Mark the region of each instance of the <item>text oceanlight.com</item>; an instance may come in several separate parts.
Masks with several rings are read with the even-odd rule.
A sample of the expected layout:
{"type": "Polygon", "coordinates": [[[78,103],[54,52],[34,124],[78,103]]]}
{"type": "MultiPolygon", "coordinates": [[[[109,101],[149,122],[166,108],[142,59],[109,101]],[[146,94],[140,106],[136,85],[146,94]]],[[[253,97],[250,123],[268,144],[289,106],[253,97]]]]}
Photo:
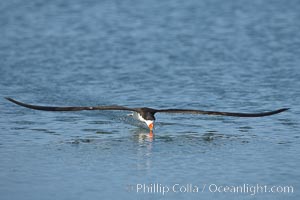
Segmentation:
{"type": "Polygon", "coordinates": [[[243,194],[256,195],[262,193],[284,193],[289,194],[294,193],[294,187],[290,185],[282,186],[278,185],[274,185],[250,184],[232,185],[208,184],[183,184],[175,183],[170,185],[157,183],[152,183],[148,184],[142,183],[127,185],[127,190],[132,192],[148,194],[156,194],[165,195],[169,193],[201,193],[205,192],[216,193],[228,193],[243,194]]]}

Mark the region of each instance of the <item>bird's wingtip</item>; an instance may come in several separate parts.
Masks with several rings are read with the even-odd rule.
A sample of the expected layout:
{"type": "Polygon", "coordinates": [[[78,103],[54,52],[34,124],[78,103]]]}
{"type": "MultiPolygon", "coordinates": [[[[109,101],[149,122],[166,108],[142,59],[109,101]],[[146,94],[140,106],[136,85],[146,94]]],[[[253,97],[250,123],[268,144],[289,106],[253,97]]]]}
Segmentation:
{"type": "Polygon", "coordinates": [[[289,108],[282,108],[277,111],[282,112],[289,110],[291,109],[289,108]]]}
{"type": "Polygon", "coordinates": [[[11,102],[16,103],[18,102],[12,98],[8,97],[3,97],[6,99],[11,102]]]}
{"type": "Polygon", "coordinates": [[[3,97],[6,99],[10,101],[13,99],[9,97],[3,97]]]}

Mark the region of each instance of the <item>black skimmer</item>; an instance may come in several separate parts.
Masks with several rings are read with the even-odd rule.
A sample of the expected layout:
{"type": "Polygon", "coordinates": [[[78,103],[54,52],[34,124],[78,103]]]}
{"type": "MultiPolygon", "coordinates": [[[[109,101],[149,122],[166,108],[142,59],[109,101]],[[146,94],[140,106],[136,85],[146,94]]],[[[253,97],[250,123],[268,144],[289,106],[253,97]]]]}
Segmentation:
{"type": "Polygon", "coordinates": [[[71,111],[94,110],[124,110],[133,112],[133,117],[145,123],[149,128],[151,133],[154,128],[155,116],[156,113],[178,113],[193,114],[216,115],[226,116],[239,117],[262,117],[276,114],[287,110],[290,108],[284,108],[272,111],[267,112],[255,113],[247,113],[229,112],[207,111],[202,110],[184,109],[155,109],[146,107],[138,108],[130,108],[122,106],[83,106],[79,107],[75,106],[69,107],[61,107],[47,106],[43,106],[27,104],[20,102],[6,96],[6,99],[18,105],[28,108],[37,110],[50,111],[71,111]]]}

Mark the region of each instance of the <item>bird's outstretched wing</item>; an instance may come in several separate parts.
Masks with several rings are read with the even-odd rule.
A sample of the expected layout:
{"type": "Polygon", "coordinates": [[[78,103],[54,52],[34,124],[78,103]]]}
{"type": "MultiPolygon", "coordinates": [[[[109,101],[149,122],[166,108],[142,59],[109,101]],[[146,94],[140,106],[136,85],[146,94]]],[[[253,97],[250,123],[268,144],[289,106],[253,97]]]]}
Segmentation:
{"type": "Polygon", "coordinates": [[[276,110],[267,112],[255,113],[246,113],[228,112],[209,111],[198,110],[182,109],[166,109],[156,110],[157,113],[161,112],[162,113],[180,113],[195,114],[214,115],[228,116],[239,117],[262,117],[276,114],[287,110],[290,108],[284,108],[276,110]]]}
{"type": "Polygon", "coordinates": [[[137,111],[133,108],[131,108],[120,106],[93,106],[87,107],[89,106],[83,107],[61,107],[47,106],[43,106],[27,104],[20,102],[8,97],[4,97],[8,100],[18,105],[28,108],[37,110],[50,111],[73,111],[92,110],[120,110],[137,111]]]}
{"type": "MultiPolygon", "coordinates": [[[[158,113],[178,113],[195,114],[216,115],[226,116],[241,117],[260,117],[272,115],[288,110],[290,108],[283,108],[276,110],[267,112],[257,113],[245,113],[229,112],[207,111],[202,110],[182,109],[151,109],[153,112],[153,114],[158,113]]],[[[43,106],[27,104],[20,102],[8,97],[6,97],[6,99],[18,105],[28,108],[37,110],[50,111],[72,111],[93,110],[123,110],[139,112],[140,110],[137,108],[131,108],[120,106],[96,106],[70,107],[61,107],[47,106],[43,106]]]]}

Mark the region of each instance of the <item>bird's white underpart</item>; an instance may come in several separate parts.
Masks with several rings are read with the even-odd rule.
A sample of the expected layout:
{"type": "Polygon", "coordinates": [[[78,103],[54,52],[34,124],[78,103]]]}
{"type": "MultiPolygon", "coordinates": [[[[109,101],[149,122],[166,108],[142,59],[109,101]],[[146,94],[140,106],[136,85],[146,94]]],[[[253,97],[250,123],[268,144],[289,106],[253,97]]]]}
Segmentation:
{"type": "Polygon", "coordinates": [[[139,113],[135,112],[133,112],[132,115],[134,118],[142,122],[146,123],[148,127],[152,124],[154,124],[154,120],[147,120],[142,117],[139,113]]]}

